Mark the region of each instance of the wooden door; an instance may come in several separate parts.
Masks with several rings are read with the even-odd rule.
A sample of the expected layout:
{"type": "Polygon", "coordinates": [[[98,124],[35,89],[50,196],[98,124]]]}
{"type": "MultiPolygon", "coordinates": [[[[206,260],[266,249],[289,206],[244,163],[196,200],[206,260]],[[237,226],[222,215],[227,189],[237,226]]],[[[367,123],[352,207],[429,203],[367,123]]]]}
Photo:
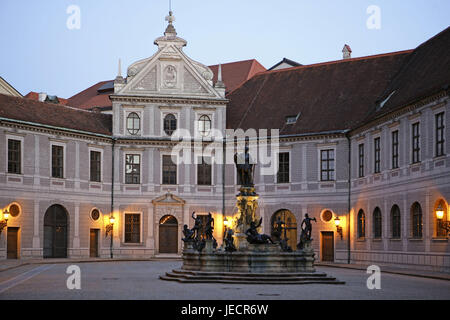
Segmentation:
{"type": "Polygon", "coordinates": [[[177,253],[178,251],[178,247],[177,228],[179,228],[175,225],[160,225],[159,249],[160,254],[161,253],[177,253]]]}
{"type": "Polygon", "coordinates": [[[333,262],[334,260],[334,233],[332,232],[321,232],[322,238],[322,261],[328,261],[333,262]]]}
{"type": "Polygon", "coordinates": [[[97,229],[90,229],[90,256],[91,258],[95,258],[99,256],[98,253],[98,248],[99,230],[97,229]]]}
{"type": "Polygon", "coordinates": [[[19,228],[9,227],[7,229],[7,258],[10,259],[18,259],[18,234],[19,228]]]}

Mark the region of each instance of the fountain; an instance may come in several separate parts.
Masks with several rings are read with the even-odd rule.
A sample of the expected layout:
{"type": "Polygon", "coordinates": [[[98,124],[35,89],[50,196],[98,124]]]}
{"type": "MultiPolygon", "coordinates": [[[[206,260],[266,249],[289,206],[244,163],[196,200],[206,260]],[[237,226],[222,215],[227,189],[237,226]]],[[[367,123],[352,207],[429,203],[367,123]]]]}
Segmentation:
{"type": "MultiPolygon", "coordinates": [[[[258,219],[256,215],[259,197],[256,193],[253,183],[254,164],[251,163],[247,147],[245,153],[234,157],[241,184],[240,193],[236,196],[238,212],[231,227],[227,227],[224,233],[224,242],[221,248],[217,248],[217,243],[212,235],[213,220],[210,214],[205,227],[205,234],[201,234],[201,220],[192,213],[195,224],[191,230],[186,224],[184,228],[184,247],[182,257],[183,263],[182,268],[165,274],[159,279],[187,283],[228,283],[291,284],[307,284],[311,283],[344,284],[344,282],[340,281],[321,272],[316,272],[314,266],[315,254],[311,244],[311,219],[307,215],[301,226],[305,225],[300,237],[300,242],[295,251],[287,245],[286,239],[281,239],[279,232],[274,234],[275,240],[270,236],[258,232],[262,222],[262,218],[258,219]]],[[[278,221],[280,226],[283,222],[278,221]]]]}

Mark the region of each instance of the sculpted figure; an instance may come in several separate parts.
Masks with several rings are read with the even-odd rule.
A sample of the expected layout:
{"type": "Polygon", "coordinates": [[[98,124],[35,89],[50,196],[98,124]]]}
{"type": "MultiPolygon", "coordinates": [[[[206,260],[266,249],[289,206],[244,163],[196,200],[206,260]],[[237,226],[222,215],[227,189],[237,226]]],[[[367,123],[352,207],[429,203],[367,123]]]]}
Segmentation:
{"type": "Polygon", "coordinates": [[[247,236],[247,241],[251,244],[259,244],[274,243],[270,236],[263,234],[259,234],[257,230],[257,229],[262,223],[262,217],[257,225],[254,221],[251,222],[250,227],[245,233],[247,236]]]}
{"type": "Polygon", "coordinates": [[[238,176],[243,187],[252,187],[254,186],[253,182],[254,170],[255,164],[252,164],[252,160],[249,153],[248,154],[249,149],[246,145],[245,149],[245,153],[243,154],[236,154],[235,153],[234,160],[236,167],[238,176]]]}

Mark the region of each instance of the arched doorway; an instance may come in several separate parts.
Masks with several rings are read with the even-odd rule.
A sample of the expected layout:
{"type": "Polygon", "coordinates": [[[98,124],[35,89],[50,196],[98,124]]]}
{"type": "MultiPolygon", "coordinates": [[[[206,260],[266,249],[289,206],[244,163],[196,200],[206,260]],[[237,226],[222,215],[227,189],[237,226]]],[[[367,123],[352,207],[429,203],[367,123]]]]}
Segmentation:
{"type": "Polygon", "coordinates": [[[68,215],[66,210],[63,206],[59,205],[53,205],[47,209],[44,218],[44,258],[67,258],[68,220],[68,215]]]}
{"type": "Polygon", "coordinates": [[[271,234],[273,234],[275,227],[276,222],[279,218],[286,224],[282,226],[281,234],[281,239],[288,239],[288,245],[295,251],[297,244],[297,224],[295,216],[289,210],[283,209],[274,213],[271,219],[271,234]]]}
{"type": "Polygon", "coordinates": [[[175,217],[170,215],[165,215],[167,216],[162,217],[159,224],[159,253],[178,253],[178,222],[175,217]]]}

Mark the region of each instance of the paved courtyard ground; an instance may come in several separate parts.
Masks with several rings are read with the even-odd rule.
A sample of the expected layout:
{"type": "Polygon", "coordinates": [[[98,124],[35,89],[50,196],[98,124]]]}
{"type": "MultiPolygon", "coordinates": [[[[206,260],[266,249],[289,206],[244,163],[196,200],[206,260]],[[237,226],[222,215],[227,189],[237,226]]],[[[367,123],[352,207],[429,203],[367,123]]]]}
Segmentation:
{"type": "Polygon", "coordinates": [[[381,290],[369,290],[365,284],[369,275],[363,270],[359,270],[325,267],[317,267],[318,271],[324,272],[346,282],[346,285],[239,285],[217,284],[182,284],[175,282],[160,281],[159,276],[172,269],[180,268],[181,261],[140,261],[138,262],[109,262],[81,263],[77,264],[81,271],[81,290],[68,290],[66,283],[69,276],[66,271],[71,264],[60,263],[56,264],[26,265],[0,272],[0,299],[4,300],[17,299],[68,299],[93,300],[97,299],[154,300],[253,300],[280,299],[285,300],[328,299],[450,299],[450,281],[383,273],[381,274],[381,290]]]}

